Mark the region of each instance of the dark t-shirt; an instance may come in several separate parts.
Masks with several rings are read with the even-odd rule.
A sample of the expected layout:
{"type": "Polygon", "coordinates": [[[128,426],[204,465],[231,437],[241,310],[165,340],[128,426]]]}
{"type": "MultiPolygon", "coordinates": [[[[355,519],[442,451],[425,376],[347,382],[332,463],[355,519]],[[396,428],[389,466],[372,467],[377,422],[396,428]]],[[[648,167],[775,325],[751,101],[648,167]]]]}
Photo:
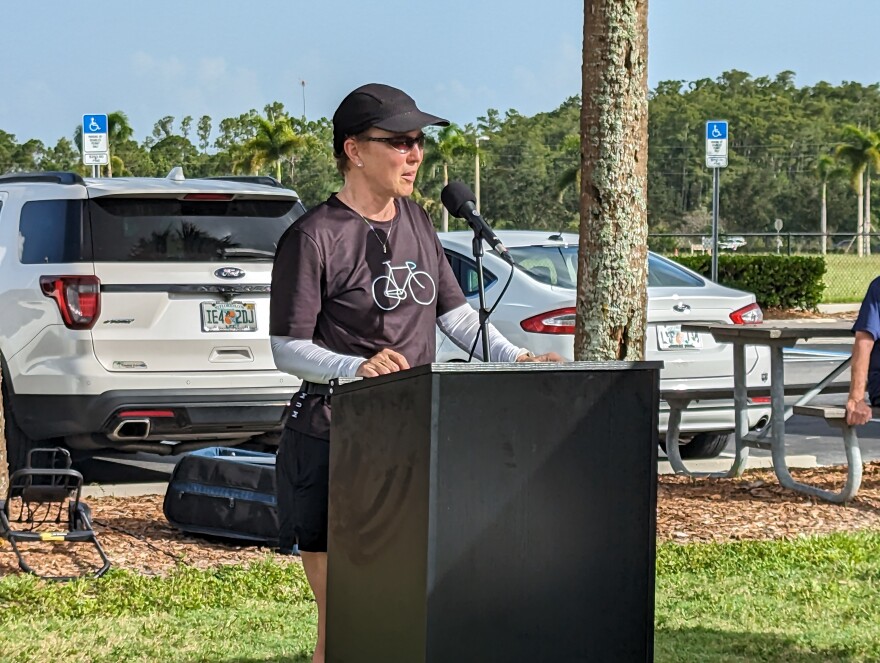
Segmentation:
{"type": "MultiPolygon", "coordinates": [[[[397,199],[397,215],[389,222],[367,221],[332,195],[326,202],[310,210],[286,231],[279,242],[273,269],[271,291],[270,335],[312,340],[316,344],[337,353],[368,358],[386,347],[401,353],[412,367],[434,362],[436,317],[467,303],[447,261],[430,220],[422,208],[407,198],[397,199]]],[[[314,436],[329,439],[329,399],[315,395],[296,394],[286,426],[314,436]]]]}
{"type": "Polygon", "coordinates": [[[870,285],[860,308],[859,314],[852,328],[852,332],[861,331],[871,334],[875,342],[870,358],[868,373],[868,387],[869,398],[872,405],[880,405],[880,343],[875,343],[880,337],[880,277],[877,277],[870,285]]]}

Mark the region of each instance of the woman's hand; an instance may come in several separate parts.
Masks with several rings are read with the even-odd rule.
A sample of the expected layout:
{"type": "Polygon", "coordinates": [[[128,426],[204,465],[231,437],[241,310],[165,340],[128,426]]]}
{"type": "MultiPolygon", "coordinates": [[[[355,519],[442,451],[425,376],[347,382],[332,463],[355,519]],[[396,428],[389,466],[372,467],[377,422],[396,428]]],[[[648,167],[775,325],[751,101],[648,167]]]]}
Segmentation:
{"type": "Polygon", "coordinates": [[[402,354],[386,348],[381,351],[361,364],[356,373],[356,377],[375,377],[380,375],[384,375],[410,368],[406,359],[402,354]]]}
{"type": "Polygon", "coordinates": [[[541,355],[531,356],[527,354],[523,354],[517,357],[516,361],[517,363],[528,362],[563,362],[565,361],[561,356],[554,352],[550,352],[541,355]]]}

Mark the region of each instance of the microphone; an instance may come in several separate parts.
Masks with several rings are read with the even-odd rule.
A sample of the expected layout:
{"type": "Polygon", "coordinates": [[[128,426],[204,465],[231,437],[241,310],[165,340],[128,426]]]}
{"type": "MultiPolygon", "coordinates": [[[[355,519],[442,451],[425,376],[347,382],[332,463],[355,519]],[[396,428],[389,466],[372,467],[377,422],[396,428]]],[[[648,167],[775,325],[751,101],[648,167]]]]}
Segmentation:
{"type": "Polygon", "coordinates": [[[478,237],[485,241],[507,262],[511,265],[516,264],[507,249],[499,239],[494,231],[480,215],[475,203],[475,196],[468,186],[459,181],[452,181],[441,190],[441,202],[454,217],[465,219],[478,237]]]}

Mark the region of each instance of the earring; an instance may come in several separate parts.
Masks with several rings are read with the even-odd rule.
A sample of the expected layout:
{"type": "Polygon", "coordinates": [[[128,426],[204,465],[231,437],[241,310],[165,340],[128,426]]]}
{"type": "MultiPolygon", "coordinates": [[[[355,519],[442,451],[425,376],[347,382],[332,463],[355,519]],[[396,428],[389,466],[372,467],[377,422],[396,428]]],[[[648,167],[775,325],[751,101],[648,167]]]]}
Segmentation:
{"type": "Polygon", "coordinates": [[[363,162],[359,161],[357,163],[357,167],[362,167],[364,166],[363,162]]]}

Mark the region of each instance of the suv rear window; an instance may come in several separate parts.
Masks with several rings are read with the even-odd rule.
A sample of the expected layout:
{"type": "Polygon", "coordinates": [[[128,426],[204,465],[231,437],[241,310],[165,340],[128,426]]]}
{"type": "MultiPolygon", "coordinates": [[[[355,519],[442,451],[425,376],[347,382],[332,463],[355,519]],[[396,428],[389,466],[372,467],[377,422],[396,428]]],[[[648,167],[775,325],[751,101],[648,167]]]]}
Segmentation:
{"type": "Polygon", "coordinates": [[[89,260],[88,228],[83,225],[83,200],[42,200],[26,202],[22,207],[19,222],[20,246],[20,259],[23,264],[73,263],[89,260]]]}
{"type": "Polygon", "coordinates": [[[137,261],[142,262],[208,262],[225,260],[272,259],[282,233],[305,211],[300,201],[253,199],[222,201],[122,198],[106,197],[89,201],[94,257],[95,262],[137,261]]]}

